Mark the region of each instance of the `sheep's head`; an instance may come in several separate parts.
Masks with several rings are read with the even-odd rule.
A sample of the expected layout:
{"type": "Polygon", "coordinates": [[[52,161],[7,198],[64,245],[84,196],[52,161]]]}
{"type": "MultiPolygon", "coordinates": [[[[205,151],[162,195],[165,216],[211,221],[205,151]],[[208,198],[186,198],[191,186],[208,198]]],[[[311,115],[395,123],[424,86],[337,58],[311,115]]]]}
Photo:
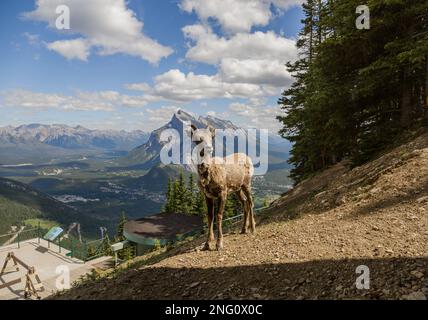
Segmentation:
{"type": "Polygon", "coordinates": [[[199,129],[195,126],[192,123],[191,128],[191,137],[193,142],[198,146],[202,145],[203,147],[204,148],[200,148],[200,152],[199,156],[204,159],[206,155],[205,152],[207,152],[209,156],[211,156],[214,150],[213,143],[213,141],[215,137],[215,129],[211,126],[209,126],[205,129],[199,129]]]}
{"type": "Polygon", "coordinates": [[[200,179],[201,184],[204,185],[208,185],[210,181],[209,169],[210,167],[209,165],[203,162],[202,163],[198,165],[198,172],[200,179]]]}

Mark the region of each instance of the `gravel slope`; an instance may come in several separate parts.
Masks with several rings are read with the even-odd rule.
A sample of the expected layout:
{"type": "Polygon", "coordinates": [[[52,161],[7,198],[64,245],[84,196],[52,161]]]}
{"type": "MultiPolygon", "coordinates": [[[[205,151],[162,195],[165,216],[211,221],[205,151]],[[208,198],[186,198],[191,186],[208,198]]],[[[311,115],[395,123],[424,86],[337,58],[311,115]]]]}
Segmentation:
{"type": "Polygon", "coordinates": [[[225,249],[221,252],[199,250],[203,243],[203,239],[197,239],[167,253],[166,258],[152,265],[132,269],[113,278],[84,284],[55,298],[64,299],[426,299],[428,295],[428,133],[363,166],[350,170],[344,162],[303,183],[274,203],[271,208],[258,218],[258,229],[256,235],[241,235],[234,231],[224,236],[225,249]],[[366,265],[370,271],[370,290],[357,290],[355,283],[357,278],[356,267],[366,265]]]}

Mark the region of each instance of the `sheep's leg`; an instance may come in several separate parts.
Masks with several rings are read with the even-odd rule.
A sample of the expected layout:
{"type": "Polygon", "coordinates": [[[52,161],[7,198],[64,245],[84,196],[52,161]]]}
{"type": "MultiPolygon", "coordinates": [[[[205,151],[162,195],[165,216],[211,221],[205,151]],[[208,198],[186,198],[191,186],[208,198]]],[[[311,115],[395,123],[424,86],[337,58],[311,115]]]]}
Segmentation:
{"type": "Polygon", "coordinates": [[[222,223],[223,213],[224,211],[227,198],[227,193],[222,193],[220,197],[218,213],[217,218],[218,237],[217,240],[217,249],[219,252],[222,248],[223,250],[223,240],[222,223]]]}
{"type": "Polygon", "coordinates": [[[203,250],[210,250],[210,242],[212,242],[215,240],[214,235],[214,200],[210,198],[206,197],[206,201],[208,210],[208,238],[203,248],[203,250]]]}
{"type": "Polygon", "coordinates": [[[244,216],[242,229],[241,234],[246,234],[248,231],[248,205],[247,200],[243,191],[241,190],[238,192],[237,193],[238,197],[242,205],[243,209],[244,216]]]}
{"type": "Polygon", "coordinates": [[[254,215],[254,204],[251,192],[251,187],[247,186],[242,188],[247,198],[247,200],[249,208],[249,217],[251,228],[252,233],[254,233],[256,228],[256,225],[254,215]]]}

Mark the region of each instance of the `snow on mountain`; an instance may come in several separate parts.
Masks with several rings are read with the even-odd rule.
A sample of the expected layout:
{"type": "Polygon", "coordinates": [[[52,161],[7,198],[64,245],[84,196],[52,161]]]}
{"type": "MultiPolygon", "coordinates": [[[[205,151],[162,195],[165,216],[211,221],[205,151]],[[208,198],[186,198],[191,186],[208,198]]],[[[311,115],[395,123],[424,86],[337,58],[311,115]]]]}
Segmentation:
{"type": "MultiPolygon", "coordinates": [[[[232,134],[240,137],[247,138],[247,131],[231,122],[231,121],[218,118],[211,116],[202,116],[196,118],[182,110],[178,110],[167,124],[152,132],[148,141],[142,145],[129,152],[128,156],[124,157],[119,161],[123,165],[136,166],[146,168],[150,168],[160,163],[160,152],[165,143],[160,141],[160,137],[162,132],[167,129],[175,129],[179,132],[181,147],[183,140],[183,127],[184,123],[191,123],[198,128],[205,128],[210,125],[216,129],[227,130],[225,129],[230,129],[232,134]]],[[[275,162],[285,162],[288,158],[288,152],[287,143],[284,139],[277,140],[279,139],[269,137],[269,143],[274,140],[277,144],[279,140],[283,140],[284,154],[276,153],[275,156],[275,162]]],[[[229,148],[237,148],[233,145],[226,149],[226,153],[235,152],[229,148]]],[[[184,166],[189,170],[193,166],[184,166]]],[[[276,145],[276,150],[279,148],[276,145]]]]}
{"type": "Polygon", "coordinates": [[[66,125],[56,124],[50,125],[34,124],[24,125],[16,127],[9,126],[0,128],[0,145],[15,144],[38,144],[40,143],[52,146],[68,149],[91,148],[98,148],[110,150],[129,150],[143,143],[147,138],[147,133],[139,130],[128,132],[124,131],[104,130],[91,130],[81,126],[71,127],[66,125]]]}

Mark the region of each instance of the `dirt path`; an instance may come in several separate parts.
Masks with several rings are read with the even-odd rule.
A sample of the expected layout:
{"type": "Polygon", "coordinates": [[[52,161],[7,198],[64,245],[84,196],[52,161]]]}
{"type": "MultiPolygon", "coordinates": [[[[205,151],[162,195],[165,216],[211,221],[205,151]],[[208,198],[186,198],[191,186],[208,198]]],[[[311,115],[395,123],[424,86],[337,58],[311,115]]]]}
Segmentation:
{"type": "Polygon", "coordinates": [[[85,284],[58,298],[67,299],[332,299],[425,299],[428,295],[428,134],[410,144],[406,145],[363,167],[348,171],[342,167],[332,168],[330,177],[324,176],[312,179],[307,187],[290,193],[274,204],[269,212],[259,218],[257,234],[243,235],[233,232],[225,236],[225,249],[221,252],[209,252],[199,251],[204,239],[198,239],[168,253],[169,257],[155,264],[131,270],[114,278],[85,284]],[[357,277],[356,268],[363,265],[370,269],[370,290],[358,290],[355,284],[357,277]]]}

